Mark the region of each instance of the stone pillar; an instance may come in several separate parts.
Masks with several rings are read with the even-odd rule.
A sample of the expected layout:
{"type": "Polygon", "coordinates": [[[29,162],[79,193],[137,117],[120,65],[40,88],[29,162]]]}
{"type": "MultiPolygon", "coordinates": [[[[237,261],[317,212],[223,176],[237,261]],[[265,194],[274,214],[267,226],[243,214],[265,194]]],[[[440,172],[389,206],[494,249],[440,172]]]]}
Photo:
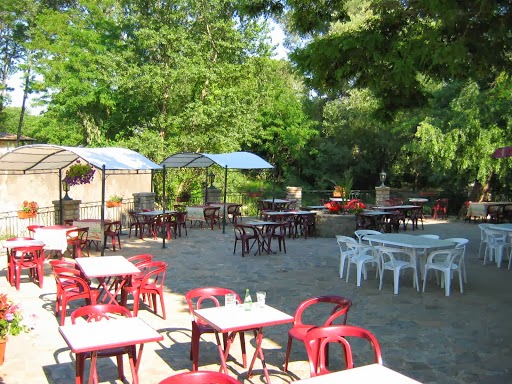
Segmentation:
{"type": "MultiPolygon", "coordinates": [[[[67,220],[76,220],[80,219],[80,208],[81,200],[62,200],[63,208],[63,217],[62,224],[67,220]]],[[[58,225],[61,223],[60,218],[60,200],[56,200],[52,201],[54,206],[55,214],[55,224],[58,225]]]]}
{"type": "MultiPolygon", "coordinates": [[[[221,190],[214,187],[209,187],[207,190],[207,197],[206,194],[206,189],[203,189],[203,195],[206,201],[204,202],[221,202],[221,190]]],[[[222,201],[223,203],[223,199],[222,197],[222,201]]]]}
{"type": "Polygon", "coordinates": [[[134,201],[134,209],[136,212],[140,212],[144,209],[154,210],[155,206],[155,203],[156,193],[152,192],[141,192],[137,193],[133,193],[134,201]]]}
{"type": "Polygon", "coordinates": [[[297,202],[296,206],[299,207],[302,205],[302,187],[286,187],[287,194],[286,195],[286,199],[289,200],[296,200],[297,202]]]}
{"type": "Polygon", "coordinates": [[[385,205],[385,201],[390,199],[390,192],[391,188],[389,187],[376,187],[376,204],[377,206],[381,206],[385,205]]]}

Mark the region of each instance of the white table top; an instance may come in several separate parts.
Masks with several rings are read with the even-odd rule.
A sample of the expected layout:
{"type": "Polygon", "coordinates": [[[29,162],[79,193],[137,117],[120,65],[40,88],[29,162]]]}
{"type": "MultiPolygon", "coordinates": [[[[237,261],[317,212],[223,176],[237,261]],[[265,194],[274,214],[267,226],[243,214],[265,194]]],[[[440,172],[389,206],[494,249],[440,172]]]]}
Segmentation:
{"type": "MultiPolygon", "coordinates": [[[[164,211],[162,210],[152,210],[154,211],[141,212],[137,212],[137,215],[146,216],[156,216],[164,214],[164,211]]],[[[177,213],[177,211],[171,210],[165,210],[165,214],[170,214],[177,213]]]]}
{"type": "Polygon", "coordinates": [[[132,263],[122,256],[100,256],[98,257],[87,257],[77,258],[76,261],[79,267],[87,278],[93,278],[111,276],[125,276],[140,273],[140,270],[132,263]]]}
{"type": "Polygon", "coordinates": [[[163,336],[138,317],[132,317],[98,321],[99,322],[83,322],[58,327],[59,331],[70,348],[72,352],[79,353],[106,349],[163,340],[163,336]]]}
{"type": "Polygon", "coordinates": [[[389,212],[374,210],[365,210],[360,213],[360,214],[366,216],[374,216],[391,215],[392,213],[393,212],[389,212]]]}
{"type": "Polygon", "coordinates": [[[290,202],[288,201],[290,200],[276,199],[265,199],[261,201],[264,201],[262,202],[273,203],[282,204],[290,202]]]}
{"type": "Polygon", "coordinates": [[[334,384],[338,383],[349,384],[367,384],[371,383],[388,384],[421,384],[421,383],[393,370],[378,364],[371,364],[346,370],[334,372],[329,374],[318,376],[311,378],[297,381],[298,383],[309,384],[334,384]]]}
{"type": "Polygon", "coordinates": [[[405,205],[389,206],[379,206],[375,207],[375,209],[384,211],[389,210],[405,210],[410,209],[421,208],[420,206],[416,205],[407,205],[403,204],[405,205]]]}
{"type": "Polygon", "coordinates": [[[512,232],[512,224],[493,224],[489,226],[489,228],[494,230],[503,231],[512,232]]]}
{"type": "Polygon", "coordinates": [[[10,249],[20,247],[42,246],[46,245],[43,241],[37,240],[15,240],[7,241],[9,240],[5,240],[3,241],[2,242],[2,247],[10,249]]]}
{"type": "Polygon", "coordinates": [[[418,203],[423,203],[428,202],[428,199],[426,198],[420,198],[414,197],[412,198],[408,198],[409,202],[418,203]]]}
{"type": "Polygon", "coordinates": [[[250,329],[274,325],[284,324],[293,322],[293,317],[270,306],[260,307],[254,302],[250,311],[244,310],[243,305],[239,305],[232,309],[224,306],[200,309],[194,311],[196,316],[210,325],[215,329],[223,333],[228,332],[240,331],[250,329]]]}
{"type": "Polygon", "coordinates": [[[379,243],[416,249],[443,248],[455,247],[455,243],[450,241],[438,239],[433,239],[419,236],[404,234],[384,234],[367,236],[369,241],[370,239],[372,243],[379,243]]]}
{"type": "Polygon", "coordinates": [[[34,229],[34,239],[42,241],[45,243],[44,250],[58,250],[63,253],[66,251],[68,246],[66,234],[70,230],[75,230],[78,228],[76,226],[62,225],[52,225],[54,226],[39,227],[34,229]]]}

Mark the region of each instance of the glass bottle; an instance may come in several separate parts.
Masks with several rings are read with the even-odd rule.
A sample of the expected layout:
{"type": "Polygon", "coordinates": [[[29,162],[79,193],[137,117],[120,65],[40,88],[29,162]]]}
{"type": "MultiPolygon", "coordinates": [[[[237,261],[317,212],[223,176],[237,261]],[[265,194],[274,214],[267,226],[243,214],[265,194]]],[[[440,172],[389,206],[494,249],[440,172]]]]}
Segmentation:
{"type": "Polygon", "coordinates": [[[244,301],[244,308],[246,311],[250,311],[252,306],[252,299],[249,292],[249,289],[246,289],[246,291],[244,301]]]}

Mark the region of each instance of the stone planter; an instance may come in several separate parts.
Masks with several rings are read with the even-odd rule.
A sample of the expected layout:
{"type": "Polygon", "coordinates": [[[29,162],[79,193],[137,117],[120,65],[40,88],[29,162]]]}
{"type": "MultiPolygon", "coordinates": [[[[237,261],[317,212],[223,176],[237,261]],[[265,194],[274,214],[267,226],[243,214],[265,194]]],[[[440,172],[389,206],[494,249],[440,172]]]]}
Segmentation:
{"type": "Polygon", "coordinates": [[[334,238],[336,235],[353,236],[355,231],[356,225],[355,215],[341,215],[318,212],[316,216],[316,221],[317,237],[330,237],[334,238]]]}

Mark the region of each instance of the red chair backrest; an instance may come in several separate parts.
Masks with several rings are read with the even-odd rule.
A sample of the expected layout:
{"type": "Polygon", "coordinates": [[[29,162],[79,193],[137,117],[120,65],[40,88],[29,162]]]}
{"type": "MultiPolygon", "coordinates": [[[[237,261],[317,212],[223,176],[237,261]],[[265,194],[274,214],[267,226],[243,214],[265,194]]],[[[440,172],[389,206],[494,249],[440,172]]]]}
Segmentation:
{"type": "Polygon", "coordinates": [[[328,304],[332,304],[332,308],[327,319],[322,325],[327,326],[331,325],[337,318],[343,316],[343,324],[346,324],[347,316],[352,303],[350,299],[341,296],[333,295],[328,295],[324,296],[319,296],[308,299],[302,302],[297,308],[294,315],[294,325],[303,325],[302,319],[303,315],[307,308],[320,303],[328,304]]]}
{"type": "Polygon", "coordinates": [[[334,325],[314,328],[307,332],[304,341],[310,365],[310,372],[312,377],[319,375],[330,373],[327,368],[325,356],[326,347],[328,343],[338,343],[343,347],[345,358],[346,368],[349,369],[354,367],[352,348],[347,337],[351,337],[364,339],[368,341],[373,350],[374,362],[382,365],[382,358],[380,346],[375,336],[369,331],[361,327],[344,325],[334,325]]]}
{"type": "Polygon", "coordinates": [[[72,324],[75,324],[77,318],[82,317],[88,322],[104,320],[108,320],[113,317],[108,315],[115,315],[127,317],[132,317],[131,312],[125,307],[119,305],[111,304],[97,304],[95,305],[87,305],[77,309],[71,313],[71,318],[72,324]]]}
{"type": "Polygon", "coordinates": [[[152,261],[153,255],[151,254],[138,254],[140,255],[135,255],[127,258],[127,260],[134,264],[136,267],[139,264],[152,261]]]}
{"type": "Polygon", "coordinates": [[[204,384],[208,383],[223,384],[236,384],[241,383],[234,378],[228,375],[220,372],[208,371],[196,371],[194,372],[186,372],[179,374],[173,375],[163,380],[158,384],[204,384]]]}
{"type": "MultiPolygon", "coordinates": [[[[209,302],[211,307],[212,302],[214,306],[221,306],[219,299],[224,299],[224,295],[230,293],[235,294],[239,304],[241,303],[240,298],[233,290],[225,288],[219,287],[204,287],[202,288],[197,288],[187,292],[186,297],[187,304],[188,304],[190,313],[194,319],[194,309],[200,309],[203,302],[209,302]]],[[[196,323],[201,323],[200,319],[195,319],[196,323]]]]}

